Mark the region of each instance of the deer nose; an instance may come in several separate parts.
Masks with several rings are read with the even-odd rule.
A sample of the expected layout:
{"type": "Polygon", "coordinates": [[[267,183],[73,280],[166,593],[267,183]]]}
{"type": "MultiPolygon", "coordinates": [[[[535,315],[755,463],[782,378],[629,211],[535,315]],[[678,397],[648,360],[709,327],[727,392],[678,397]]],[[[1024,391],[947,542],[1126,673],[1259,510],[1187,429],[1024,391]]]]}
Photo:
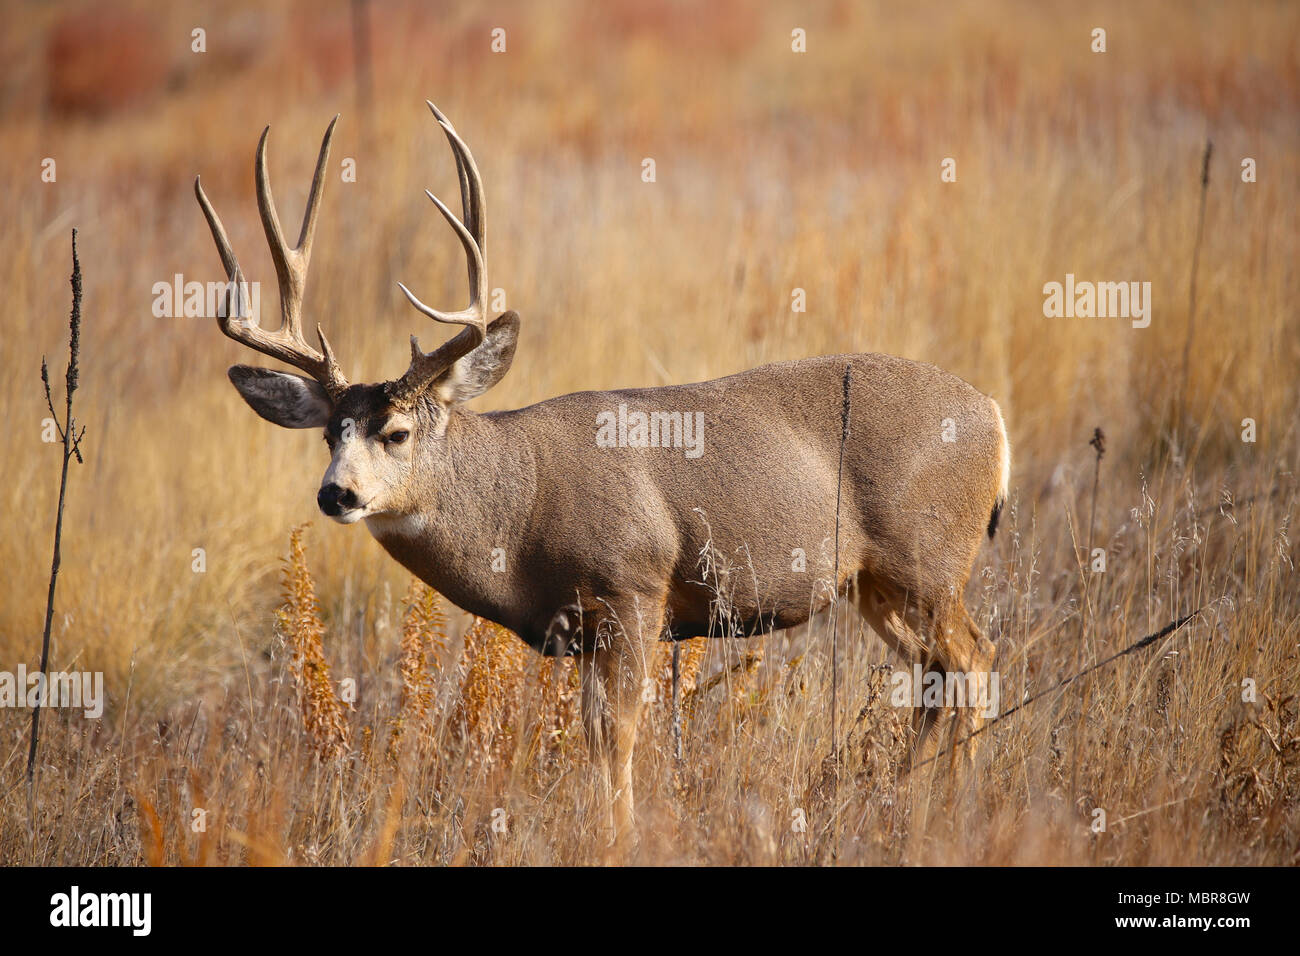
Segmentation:
{"type": "Polygon", "coordinates": [[[344,511],[354,509],[357,505],[357,498],[355,492],[350,489],[345,489],[335,483],[330,483],[321,487],[317,495],[318,504],[322,512],[328,516],[338,516],[344,511]]]}

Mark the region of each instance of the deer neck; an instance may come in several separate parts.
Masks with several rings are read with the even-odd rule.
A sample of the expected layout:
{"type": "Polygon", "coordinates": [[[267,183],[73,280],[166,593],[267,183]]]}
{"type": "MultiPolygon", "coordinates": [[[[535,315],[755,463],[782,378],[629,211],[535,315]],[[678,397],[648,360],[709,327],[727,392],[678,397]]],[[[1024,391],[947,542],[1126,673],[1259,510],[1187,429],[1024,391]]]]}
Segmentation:
{"type": "Polygon", "coordinates": [[[399,513],[376,515],[365,519],[372,534],[397,561],[464,610],[499,621],[512,616],[513,603],[521,592],[517,579],[521,537],[526,533],[535,495],[536,462],[533,448],[522,431],[509,426],[504,416],[453,408],[442,441],[428,444],[413,467],[408,507],[399,513]]]}

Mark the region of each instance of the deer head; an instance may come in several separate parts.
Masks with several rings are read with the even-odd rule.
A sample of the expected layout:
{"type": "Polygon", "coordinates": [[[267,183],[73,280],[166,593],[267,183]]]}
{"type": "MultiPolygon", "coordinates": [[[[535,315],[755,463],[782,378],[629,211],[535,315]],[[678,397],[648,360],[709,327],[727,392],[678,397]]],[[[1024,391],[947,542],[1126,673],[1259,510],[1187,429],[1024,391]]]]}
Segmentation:
{"type": "Polygon", "coordinates": [[[227,375],[248,404],[264,419],[287,428],[322,428],[332,457],[317,496],[322,512],[344,524],[375,515],[401,513],[410,506],[420,461],[435,457],[454,407],[495,386],[511,366],[519,328],[518,315],[508,311],[489,324],[486,313],[488,287],[485,246],[485,207],[481,176],[469,149],[437,106],[425,101],[448,139],[456,160],[464,221],[428,190],[426,194],[457,233],[467,256],[470,296],[467,308],[445,313],[425,305],[400,281],[397,286],[420,313],[438,322],[465,326],[461,332],[432,352],[425,353],[412,335],[410,366],[401,377],[384,383],[349,385],[319,324],[319,351],[304,339],[302,331],[303,295],[336,116],[324,135],[297,245],[287,246],[271,193],[266,158],[269,125],[260,136],[255,163],[257,203],[277,274],[282,315],[282,326],[274,332],[263,329],[243,305],[244,277],[221,221],[196,178],[195,192],[210,228],[229,281],[217,324],[224,334],[258,352],[306,372],[307,376],[245,365],[231,366],[227,375]]]}

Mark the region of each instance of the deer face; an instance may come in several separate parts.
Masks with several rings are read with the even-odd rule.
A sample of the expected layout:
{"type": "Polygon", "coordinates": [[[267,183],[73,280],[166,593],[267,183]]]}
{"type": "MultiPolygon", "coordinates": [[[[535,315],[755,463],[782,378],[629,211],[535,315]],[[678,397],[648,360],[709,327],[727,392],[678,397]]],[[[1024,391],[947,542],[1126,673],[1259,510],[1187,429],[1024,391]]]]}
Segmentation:
{"type": "Polygon", "coordinates": [[[316,381],[288,373],[239,365],[229,370],[230,379],[248,403],[261,417],[287,428],[322,428],[331,459],[316,497],[323,514],[347,525],[370,515],[403,511],[417,444],[431,435],[434,442],[446,409],[424,407],[426,403],[397,403],[390,399],[387,385],[357,385],[346,388],[334,401],[316,381]]]}
{"type": "Polygon", "coordinates": [[[344,525],[372,515],[404,512],[418,443],[435,440],[436,427],[414,408],[407,408],[390,403],[382,386],[361,386],[349,390],[341,398],[325,426],[324,438],[331,455],[331,462],[324,475],[317,497],[318,505],[324,514],[344,525]]]}
{"type": "Polygon", "coordinates": [[[450,406],[477,396],[498,382],[511,365],[519,328],[518,315],[508,311],[489,324],[487,317],[488,283],[485,256],[485,209],[481,177],[470,151],[443,114],[431,103],[426,103],[451,146],[456,161],[464,222],[430,191],[425,193],[456,232],[467,257],[471,301],[465,309],[446,313],[427,306],[400,282],[398,287],[419,313],[437,322],[464,327],[461,332],[430,353],[423,352],[412,336],[410,368],[399,379],[376,385],[349,385],[321,328],[317,327],[319,350],[304,337],[302,323],[303,295],[332,137],[338,117],[329,125],[323,140],[297,246],[289,247],[271,196],[266,157],[268,126],[258,144],[255,167],[258,205],[277,275],[283,323],[277,332],[264,329],[239,296],[245,280],[222,223],[196,177],[195,190],[230,281],[217,324],[224,334],[256,351],[307,372],[310,377],[241,365],[229,369],[230,381],[261,417],[287,428],[323,427],[332,458],[317,495],[323,513],[346,525],[372,515],[409,513],[419,507],[413,476],[422,455],[435,454],[448,423],[450,406]]]}
{"type": "Polygon", "coordinates": [[[378,514],[404,514],[417,507],[421,497],[413,486],[418,459],[424,454],[437,454],[452,406],[481,394],[501,379],[511,364],[519,329],[518,317],[511,311],[489,324],[484,342],[437,377],[414,388],[406,377],[385,383],[347,386],[334,397],[318,381],[291,373],[240,365],[231,368],[227,375],[248,404],[263,418],[286,428],[322,428],[331,458],[316,498],[323,513],[344,525],[378,514]]]}

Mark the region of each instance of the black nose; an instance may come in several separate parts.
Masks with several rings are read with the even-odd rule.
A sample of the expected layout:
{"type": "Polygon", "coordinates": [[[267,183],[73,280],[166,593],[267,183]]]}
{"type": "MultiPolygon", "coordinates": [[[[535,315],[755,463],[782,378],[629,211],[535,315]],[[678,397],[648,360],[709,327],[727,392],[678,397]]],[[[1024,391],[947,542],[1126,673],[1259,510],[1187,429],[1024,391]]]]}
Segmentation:
{"type": "Polygon", "coordinates": [[[321,487],[317,495],[318,504],[323,513],[329,516],[336,516],[347,510],[357,507],[357,497],[351,489],[345,489],[335,483],[331,483],[321,487]]]}

